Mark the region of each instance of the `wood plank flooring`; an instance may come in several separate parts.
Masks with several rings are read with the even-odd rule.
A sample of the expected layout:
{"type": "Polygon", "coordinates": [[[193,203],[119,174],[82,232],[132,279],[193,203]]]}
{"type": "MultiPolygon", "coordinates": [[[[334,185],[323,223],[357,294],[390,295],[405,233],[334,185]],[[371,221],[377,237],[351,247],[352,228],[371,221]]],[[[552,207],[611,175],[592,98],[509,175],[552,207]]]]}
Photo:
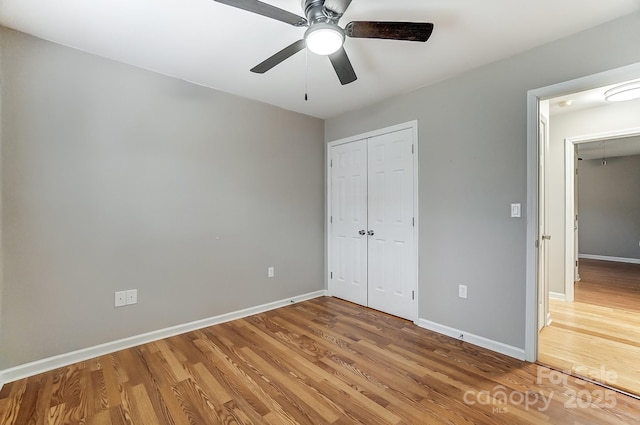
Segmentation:
{"type": "Polygon", "coordinates": [[[575,283],[575,301],[619,310],[623,310],[640,313],[640,264],[633,264],[594,260],[582,259],[580,263],[580,269],[581,281],[575,283]]]}
{"type": "Polygon", "coordinates": [[[0,392],[0,423],[4,425],[45,424],[122,425],[295,424],[630,424],[639,422],[640,401],[529,363],[519,361],[419,328],[409,322],[336,299],[325,297],[125,350],[8,384],[0,392]]]}
{"type": "Polygon", "coordinates": [[[593,260],[581,260],[580,267],[581,281],[576,283],[574,304],[551,299],[550,306],[552,325],[541,332],[539,343],[539,362],[562,369],[569,370],[578,375],[589,377],[634,394],[640,395],[640,265],[618,263],[593,260]]]}

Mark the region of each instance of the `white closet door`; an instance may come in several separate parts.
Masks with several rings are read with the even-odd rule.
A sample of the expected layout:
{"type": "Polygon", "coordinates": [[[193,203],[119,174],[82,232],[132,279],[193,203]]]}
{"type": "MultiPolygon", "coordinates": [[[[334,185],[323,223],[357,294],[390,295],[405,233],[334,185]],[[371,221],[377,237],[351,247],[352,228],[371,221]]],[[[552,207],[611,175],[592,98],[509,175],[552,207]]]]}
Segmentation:
{"type": "Polygon", "coordinates": [[[366,139],[337,146],[331,149],[331,214],[332,218],[330,239],[331,243],[331,295],[362,305],[367,305],[367,146],[366,139]]]}
{"type": "Polygon", "coordinates": [[[391,314],[413,320],[416,311],[414,292],[416,288],[415,266],[414,217],[414,185],[413,133],[411,128],[375,137],[368,139],[368,306],[391,314]]]}

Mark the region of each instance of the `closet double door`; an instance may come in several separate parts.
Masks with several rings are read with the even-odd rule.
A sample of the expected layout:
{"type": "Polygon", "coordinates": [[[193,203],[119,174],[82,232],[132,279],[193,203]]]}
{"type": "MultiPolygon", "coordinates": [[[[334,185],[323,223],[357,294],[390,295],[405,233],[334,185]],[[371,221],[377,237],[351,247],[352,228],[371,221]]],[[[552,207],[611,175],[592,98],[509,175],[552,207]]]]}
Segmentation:
{"type": "Polygon", "coordinates": [[[417,257],[415,238],[414,195],[414,150],[413,129],[409,128],[330,147],[330,172],[329,291],[330,295],[414,321],[416,315],[417,257]]]}

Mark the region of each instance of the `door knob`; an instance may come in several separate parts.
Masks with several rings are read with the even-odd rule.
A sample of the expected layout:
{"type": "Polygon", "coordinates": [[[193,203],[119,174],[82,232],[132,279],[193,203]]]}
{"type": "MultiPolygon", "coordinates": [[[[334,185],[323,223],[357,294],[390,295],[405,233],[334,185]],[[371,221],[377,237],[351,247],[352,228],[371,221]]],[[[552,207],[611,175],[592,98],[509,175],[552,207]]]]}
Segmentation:
{"type": "Polygon", "coordinates": [[[372,230],[370,230],[366,233],[370,236],[373,236],[374,235],[374,231],[372,230]]]}
{"type": "Polygon", "coordinates": [[[359,233],[359,235],[365,235],[366,233],[366,231],[365,230],[361,230],[357,233],[359,233]]]}
{"type": "Polygon", "coordinates": [[[551,235],[542,235],[542,240],[551,240],[551,235]]]}

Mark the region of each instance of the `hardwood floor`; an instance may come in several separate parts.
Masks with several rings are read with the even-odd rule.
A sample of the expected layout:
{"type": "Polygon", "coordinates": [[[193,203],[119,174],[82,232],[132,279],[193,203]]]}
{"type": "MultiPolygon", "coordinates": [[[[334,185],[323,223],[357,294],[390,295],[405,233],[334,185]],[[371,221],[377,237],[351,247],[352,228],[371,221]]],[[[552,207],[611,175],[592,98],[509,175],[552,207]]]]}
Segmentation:
{"type": "Polygon", "coordinates": [[[580,267],[581,281],[575,284],[575,303],[551,300],[550,307],[552,322],[551,326],[544,329],[540,334],[539,361],[562,370],[570,370],[577,375],[589,377],[634,394],[640,395],[640,265],[609,262],[593,260],[581,260],[580,267]]]}
{"type": "Polygon", "coordinates": [[[581,259],[580,264],[581,281],[575,283],[575,301],[583,303],[592,304],[619,310],[623,310],[640,313],[640,264],[632,264],[593,260],[581,259]]]}
{"type": "Polygon", "coordinates": [[[409,322],[336,299],[325,297],[114,353],[5,385],[0,393],[0,423],[4,425],[45,424],[134,425],[277,424],[547,424],[637,424],[640,401],[533,364],[519,361],[419,328],[409,322]]]}

